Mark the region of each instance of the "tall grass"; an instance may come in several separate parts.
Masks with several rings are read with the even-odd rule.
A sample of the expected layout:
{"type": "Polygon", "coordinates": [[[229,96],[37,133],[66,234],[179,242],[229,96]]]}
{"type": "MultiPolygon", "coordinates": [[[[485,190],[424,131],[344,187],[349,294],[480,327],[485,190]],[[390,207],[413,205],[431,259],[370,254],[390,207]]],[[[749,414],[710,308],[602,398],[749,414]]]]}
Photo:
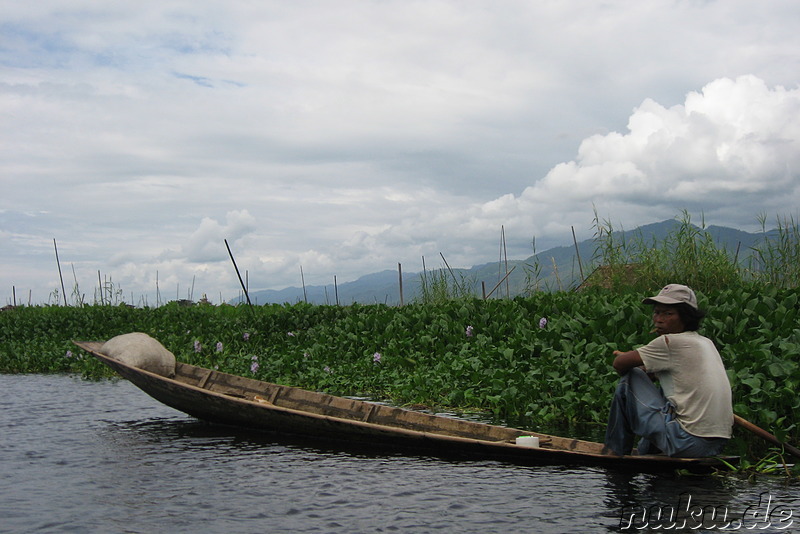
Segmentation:
{"type": "Polygon", "coordinates": [[[673,282],[679,282],[701,291],[716,291],[739,285],[761,287],[800,288],[800,232],[793,218],[778,218],[777,231],[766,232],[765,218],[760,218],[764,237],[759,244],[743,254],[737,249],[732,251],[715,242],[702,219],[699,226],[694,224],[690,215],[685,209],[678,218],[679,225],[661,241],[651,238],[648,242],[639,231],[631,235],[615,230],[611,223],[598,217],[595,212],[594,226],[595,252],[592,262],[598,267],[596,283],[614,291],[627,290],[651,290],[673,282]]]}
{"type": "Polygon", "coordinates": [[[800,284],[800,230],[797,223],[793,217],[778,217],[776,231],[766,232],[766,217],[762,214],[759,218],[764,236],[763,243],[754,248],[754,253],[751,257],[750,268],[750,274],[757,282],[781,288],[795,288],[800,284]]]}
{"type": "MultiPolygon", "coordinates": [[[[594,270],[584,285],[599,286],[614,292],[629,291],[652,291],[669,283],[680,282],[699,291],[716,291],[740,285],[758,288],[773,287],[787,289],[800,287],[800,229],[793,217],[777,217],[777,228],[767,231],[765,217],[760,216],[763,238],[758,244],[742,251],[740,246],[729,248],[716,241],[706,225],[704,217],[696,225],[687,209],[683,210],[676,218],[678,225],[664,237],[646,237],[641,230],[627,232],[622,228],[617,228],[608,220],[603,219],[595,212],[592,226],[594,251],[588,266],[594,270]]],[[[424,271],[421,275],[421,296],[418,302],[431,304],[479,296],[473,283],[461,274],[459,279],[452,271],[443,268],[437,271],[424,271]]],[[[534,238],[532,259],[522,264],[525,278],[521,295],[530,296],[540,291],[562,291],[570,285],[558,277],[558,265],[552,265],[556,280],[548,283],[542,275],[543,267],[536,253],[534,238]]]]}
{"type": "Polygon", "coordinates": [[[439,304],[449,301],[475,297],[473,291],[474,281],[470,279],[462,273],[456,273],[448,268],[435,269],[437,270],[428,271],[424,269],[420,276],[420,293],[416,300],[422,304],[428,304],[432,305],[439,304]]]}

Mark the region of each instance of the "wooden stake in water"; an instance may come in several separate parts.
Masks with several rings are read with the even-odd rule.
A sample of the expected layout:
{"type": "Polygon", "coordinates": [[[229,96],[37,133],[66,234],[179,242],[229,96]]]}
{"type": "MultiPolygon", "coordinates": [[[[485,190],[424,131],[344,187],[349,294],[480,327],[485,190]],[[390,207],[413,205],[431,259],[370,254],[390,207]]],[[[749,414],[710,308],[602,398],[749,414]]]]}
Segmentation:
{"type": "Polygon", "coordinates": [[[571,226],[574,245],[575,247],[577,258],[580,274],[581,279],[581,283],[585,282],[581,259],[578,245],[575,233],[574,226],[571,226]]]}
{"type": "MultiPolygon", "coordinates": [[[[488,299],[494,292],[508,277],[514,270],[515,270],[516,266],[515,264],[508,272],[494,287],[489,293],[489,294],[484,296],[484,300],[488,299]]],[[[484,289],[484,294],[485,292],[485,287],[484,289]]]]}
{"type": "Polygon", "coordinates": [[[59,276],[61,284],[64,301],[65,307],[67,303],[66,300],[66,295],[60,263],[57,249],[56,240],[54,237],[53,241],[54,243],[55,255],[58,267],[59,276]]]}
{"type": "Polygon", "coordinates": [[[447,261],[441,252],[440,251],[440,255],[453,280],[457,288],[461,287],[460,286],[458,281],[453,271],[450,267],[447,261]]]}
{"type": "Polygon", "coordinates": [[[401,308],[404,304],[403,289],[403,285],[402,270],[401,263],[398,262],[399,289],[400,304],[401,308]]]}
{"type": "Polygon", "coordinates": [[[335,274],[334,277],[334,282],[335,300],[336,306],[339,306],[339,302],[338,289],[337,278],[335,274]]]}
{"type": "Polygon", "coordinates": [[[247,289],[243,281],[227,240],[226,238],[224,241],[230,257],[234,266],[237,276],[244,291],[247,302],[252,311],[252,306],[247,289]]]}
{"type": "Polygon", "coordinates": [[[421,293],[423,298],[427,298],[428,294],[428,284],[427,273],[424,255],[422,257],[422,264],[423,268],[421,280],[421,293]]]}
{"type": "Polygon", "coordinates": [[[504,278],[506,285],[506,298],[510,299],[510,289],[508,277],[509,272],[508,268],[508,264],[506,242],[504,230],[504,225],[501,225],[501,230],[502,252],[506,274],[504,278]]]}
{"type": "Polygon", "coordinates": [[[102,305],[104,304],[103,287],[102,279],[100,270],[98,270],[98,289],[100,300],[100,304],[102,305]]]}
{"type": "Polygon", "coordinates": [[[301,264],[300,268],[301,276],[301,282],[303,290],[304,300],[306,304],[308,303],[307,296],[306,286],[305,286],[303,269],[301,264]]]}

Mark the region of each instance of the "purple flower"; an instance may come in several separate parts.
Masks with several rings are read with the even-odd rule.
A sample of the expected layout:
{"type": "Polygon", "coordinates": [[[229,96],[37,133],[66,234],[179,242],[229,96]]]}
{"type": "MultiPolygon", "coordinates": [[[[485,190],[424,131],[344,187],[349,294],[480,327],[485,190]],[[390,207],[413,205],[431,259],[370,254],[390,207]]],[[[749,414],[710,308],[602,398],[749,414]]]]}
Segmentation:
{"type": "Polygon", "coordinates": [[[200,353],[202,351],[202,347],[201,343],[197,340],[195,340],[194,343],[194,350],[196,353],[200,353]]]}
{"type": "Polygon", "coordinates": [[[250,334],[247,332],[246,331],[243,335],[243,339],[244,341],[248,341],[250,337],[250,334]]]}
{"type": "Polygon", "coordinates": [[[294,333],[290,331],[291,332],[287,332],[287,336],[291,337],[295,337],[295,334],[294,333]]]}
{"type": "Polygon", "coordinates": [[[539,327],[540,329],[544,329],[546,327],[547,323],[547,319],[544,317],[542,317],[539,322],[539,327]]]}
{"type": "Polygon", "coordinates": [[[258,371],[259,368],[259,364],[255,358],[254,358],[251,364],[250,369],[251,373],[254,374],[258,371]]]}
{"type": "Polygon", "coordinates": [[[469,325],[467,325],[465,333],[466,337],[472,337],[474,332],[474,330],[473,326],[469,325]]]}
{"type": "Polygon", "coordinates": [[[324,368],[324,370],[326,373],[333,374],[333,373],[332,369],[328,366],[326,365],[324,368]]]}
{"type": "Polygon", "coordinates": [[[381,361],[381,355],[379,352],[375,352],[373,355],[373,362],[376,363],[380,363],[381,361]]]}
{"type": "Polygon", "coordinates": [[[67,350],[65,356],[67,358],[72,358],[73,354],[71,350],[67,350]]]}
{"type": "Polygon", "coordinates": [[[216,345],[216,352],[222,352],[223,350],[223,346],[222,342],[217,342],[216,345]]]}

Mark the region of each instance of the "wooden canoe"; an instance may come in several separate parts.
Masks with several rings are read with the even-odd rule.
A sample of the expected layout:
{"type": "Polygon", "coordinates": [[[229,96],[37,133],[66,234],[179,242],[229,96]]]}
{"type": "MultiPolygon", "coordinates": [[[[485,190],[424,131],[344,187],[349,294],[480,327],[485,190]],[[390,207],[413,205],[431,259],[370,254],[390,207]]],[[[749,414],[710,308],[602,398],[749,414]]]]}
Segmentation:
{"type": "MultiPolygon", "coordinates": [[[[101,353],[102,342],[75,342],[76,345],[90,353],[123,377],[160,402],[199,419],[214,423],[277,432],[310,436],[328,441],[359,442],[382,447],[424,449],[431,452],[470,458],[490,458],[530,464],[602,465],[639,471],[650,471],[684,469],[694,472],[706,472],[716,469],[725,469],[725,464],[718,458],[673,458],[661,455],[631,455],[620,457],[603,453],[603,443],[567,438],[498,425],[487,424],[409,410],[361,400],[345,398],[228,374],[177,361],[175,377],[169,378],[130,366],[101,353]],[[539,437],[539,448],[524,447],[516,444],[516,437],[532,436],[539,437]]],[[[737,457],[724,457],[725,462],[736,463],[737,457]]]]}

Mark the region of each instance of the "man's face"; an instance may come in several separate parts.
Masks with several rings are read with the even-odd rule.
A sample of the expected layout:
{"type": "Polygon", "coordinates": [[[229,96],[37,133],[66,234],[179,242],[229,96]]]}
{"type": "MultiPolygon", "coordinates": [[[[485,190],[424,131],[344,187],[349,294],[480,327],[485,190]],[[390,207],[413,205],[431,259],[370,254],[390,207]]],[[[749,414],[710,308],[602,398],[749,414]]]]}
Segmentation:
{"type": "Polygon", "coordinates": [[[661,304],[656,304],[653,309],[653,321],[656,331],[660,335],[674,333],[680,333],[685,331],[685,326],[676,308],[673,306],[661,304]]]}

